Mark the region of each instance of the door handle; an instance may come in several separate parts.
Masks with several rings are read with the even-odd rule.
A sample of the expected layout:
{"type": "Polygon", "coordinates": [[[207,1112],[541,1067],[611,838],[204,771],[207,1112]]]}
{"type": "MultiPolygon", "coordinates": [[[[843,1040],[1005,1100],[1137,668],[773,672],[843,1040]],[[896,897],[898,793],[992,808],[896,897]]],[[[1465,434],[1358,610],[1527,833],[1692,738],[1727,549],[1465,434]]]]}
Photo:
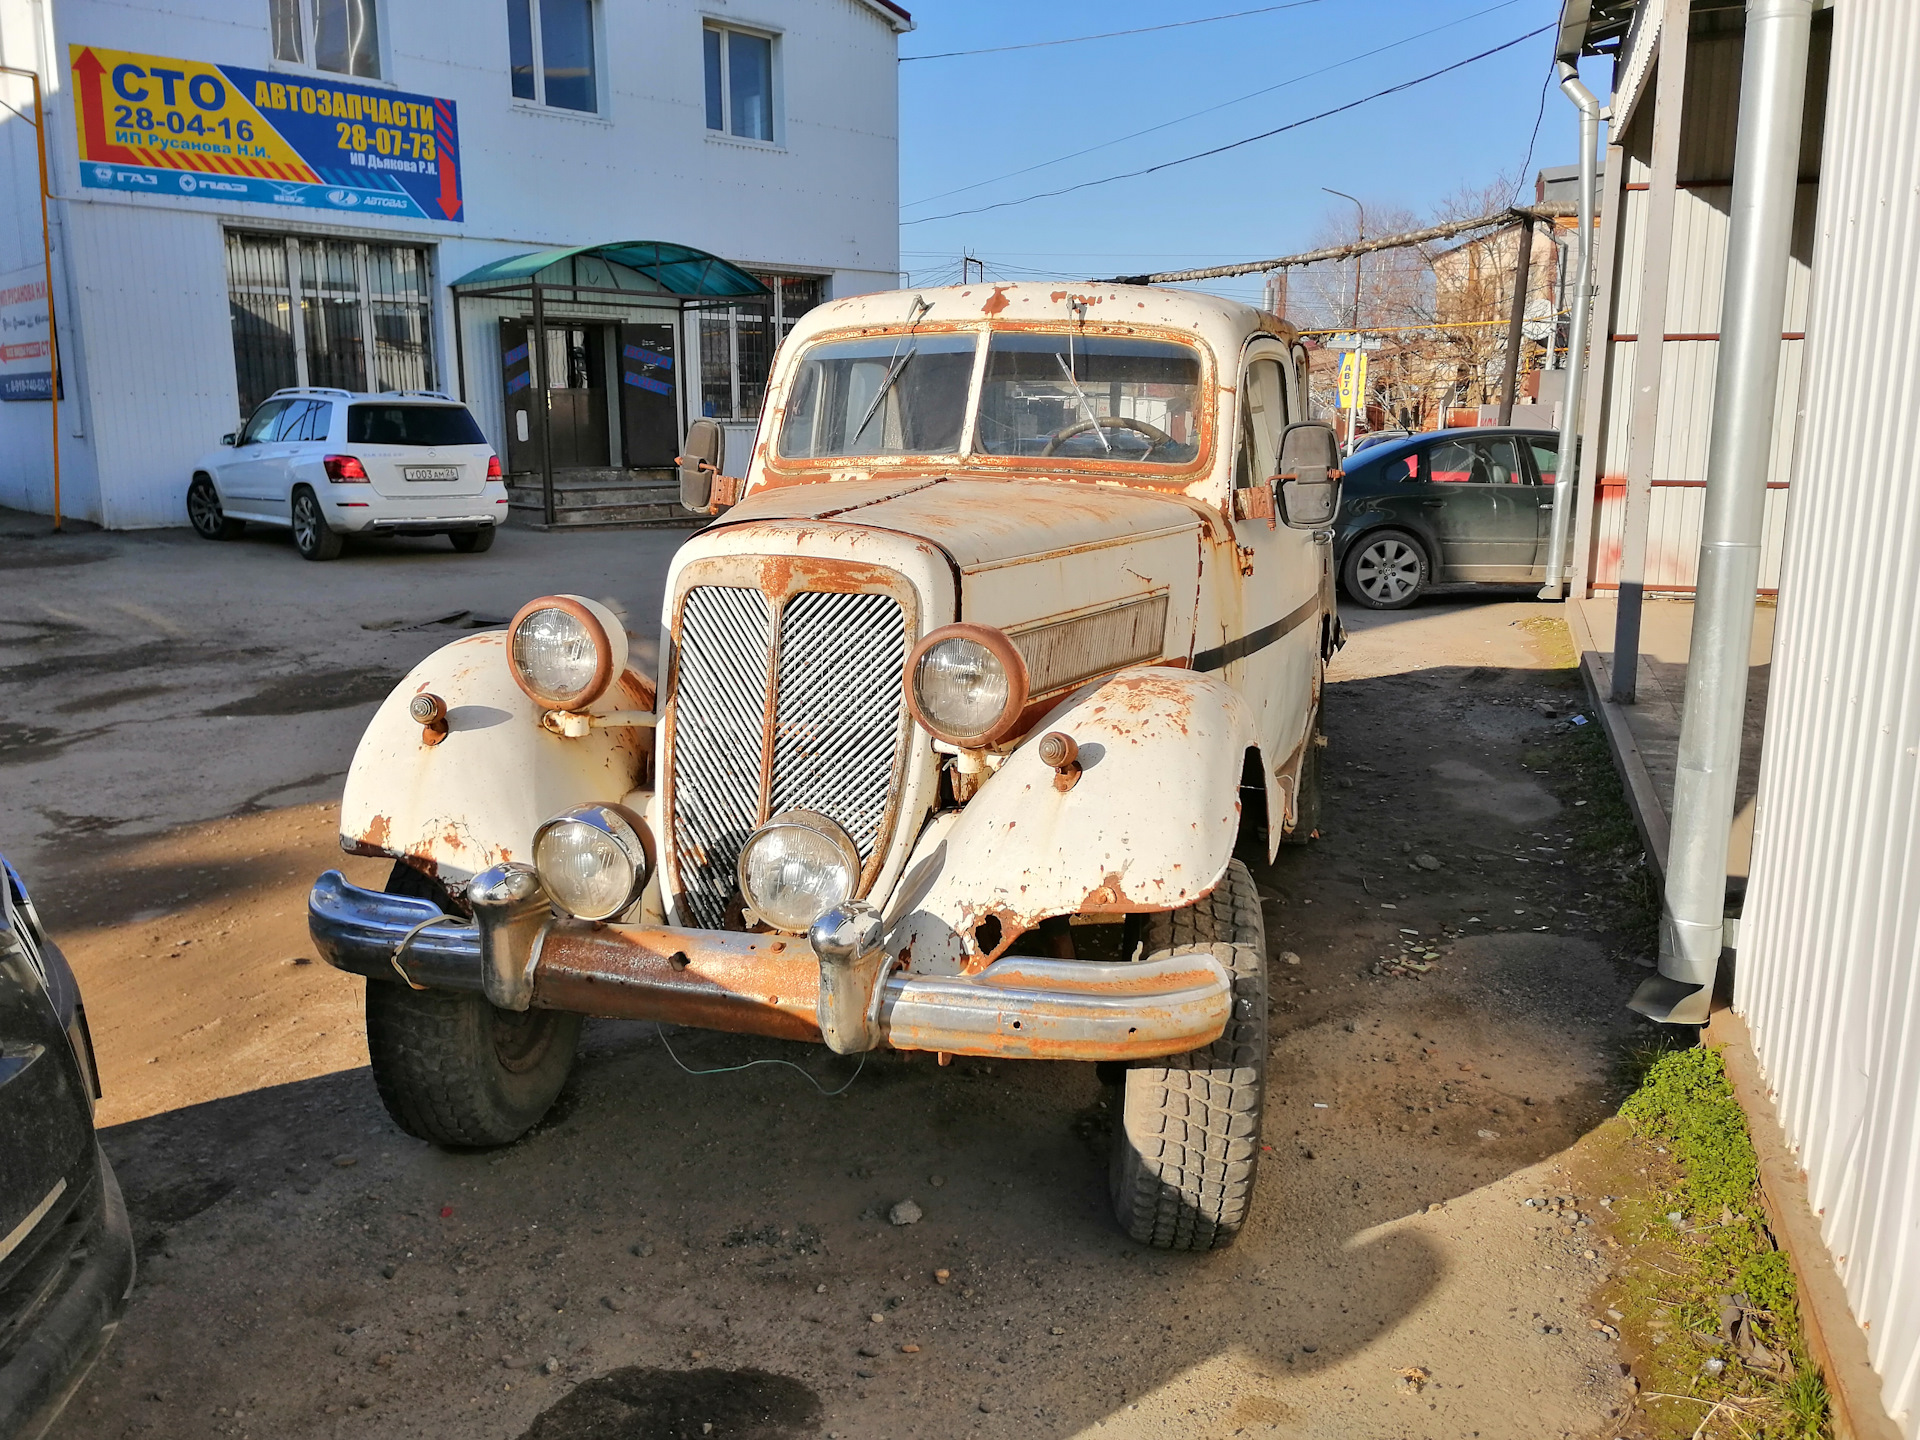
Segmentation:
{"type": "Polygon", "coordinates": [[[1442,508],[1447,504],[1447,500],[1435,498],[1433,499],[1427,499],[1420,502],[1423,508],[1442,508]]]}

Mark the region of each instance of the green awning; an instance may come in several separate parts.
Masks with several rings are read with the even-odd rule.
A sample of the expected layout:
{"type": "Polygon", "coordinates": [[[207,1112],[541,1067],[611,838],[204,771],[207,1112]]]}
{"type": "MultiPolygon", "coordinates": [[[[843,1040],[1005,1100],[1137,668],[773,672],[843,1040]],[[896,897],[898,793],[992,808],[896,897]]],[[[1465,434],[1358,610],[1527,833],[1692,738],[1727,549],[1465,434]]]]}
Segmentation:
{"type": "Polygon", "coordinates": [[[455,289],[487,289],[531,283],[545,271],[564,266],[566,273],[540,283],[573,284],[583,261],[605,263],[604,275],[613,279],[617,288],[695,298],[766,298],[771,293],[754,277],[721,258],[689,246],[657,241],[626,241],[532,252],[496,261],[472,271],[452,283],[455,289]]]}

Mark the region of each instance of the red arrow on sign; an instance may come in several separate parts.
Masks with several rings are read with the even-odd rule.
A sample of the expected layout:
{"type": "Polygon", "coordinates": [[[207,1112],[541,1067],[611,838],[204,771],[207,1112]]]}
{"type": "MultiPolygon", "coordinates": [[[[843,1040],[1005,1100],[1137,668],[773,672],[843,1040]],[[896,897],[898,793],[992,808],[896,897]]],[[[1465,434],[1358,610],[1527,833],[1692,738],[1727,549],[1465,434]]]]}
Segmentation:
{"type": "Polygon", "coordinates": [[[455,152],[451,111],[446,101],[435,101],[440,190],[437,202],[446,219],[453,220],[459,217],[462,207],[455,152]]]}
{"type": "Polygon", "coordinates": [[[80,89],[85,160],[143,164],[131,151],[108,140],[102,82],[106,74],[105,66],[89,48],[83,48],[80,55],[72,64],[73,72],[82,79],[80,89]]]}

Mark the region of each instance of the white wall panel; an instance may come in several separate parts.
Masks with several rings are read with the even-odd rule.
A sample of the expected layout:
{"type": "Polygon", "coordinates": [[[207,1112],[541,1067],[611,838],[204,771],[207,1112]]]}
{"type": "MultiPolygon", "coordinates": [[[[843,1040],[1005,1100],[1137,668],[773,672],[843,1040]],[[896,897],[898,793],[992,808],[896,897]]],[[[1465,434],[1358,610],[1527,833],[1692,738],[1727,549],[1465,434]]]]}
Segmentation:
{"type": "Polygon", "coordinates": [[[1912,123],[1910,78],[1920,61],[1920,9],[1907,0],[1857,0],[1837,7],[1805,359],[1805,435],[1795,471],[1758,796],[1753,862],[1734,994],[1757,1051],[1882,1386],[1883,1404],[1908,1437],[1920,1436],[1920,490],[1905,480],[1920,468],[1920,286],[1920,128],[1912,123]]]}

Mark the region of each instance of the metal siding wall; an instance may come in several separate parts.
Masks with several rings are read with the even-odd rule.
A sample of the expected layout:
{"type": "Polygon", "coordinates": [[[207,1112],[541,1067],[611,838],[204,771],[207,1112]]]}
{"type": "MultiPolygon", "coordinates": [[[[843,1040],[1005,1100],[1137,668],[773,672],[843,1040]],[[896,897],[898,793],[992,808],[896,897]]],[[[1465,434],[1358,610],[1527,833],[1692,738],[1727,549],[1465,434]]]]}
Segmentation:
{"type": "Polygon", "coordinates": [[[215,215],[114,204],[75,204],[66,208],[71,262],[78,277],[78,322],[86,343],[85,384],[101,483],[101,522],[110,528],[136,528],[185,524],[184,496],[192,464],[235,426],[238,410],[222,231],[215,215]]]}
{"type": "Polygon", "coordinates": [[[1911,122],[1910,77],[1920,62],[1920,10],[1908,0],[1856,0],[1836,9],[1806,371],[1804,444],[1796,467],[1759,792],[1752,874],[1735,988],[1787,1132],[1883,1386],[1882,1402],[1906,1435],[1920,1438],[1920,964],[1920,513],[1920,493],[1887,479],[1913,474],[1920,452],[1911,417],[1920,411],[1920,309],[1913,276],[1920,261],[1920,133],[1911,122]]]}

